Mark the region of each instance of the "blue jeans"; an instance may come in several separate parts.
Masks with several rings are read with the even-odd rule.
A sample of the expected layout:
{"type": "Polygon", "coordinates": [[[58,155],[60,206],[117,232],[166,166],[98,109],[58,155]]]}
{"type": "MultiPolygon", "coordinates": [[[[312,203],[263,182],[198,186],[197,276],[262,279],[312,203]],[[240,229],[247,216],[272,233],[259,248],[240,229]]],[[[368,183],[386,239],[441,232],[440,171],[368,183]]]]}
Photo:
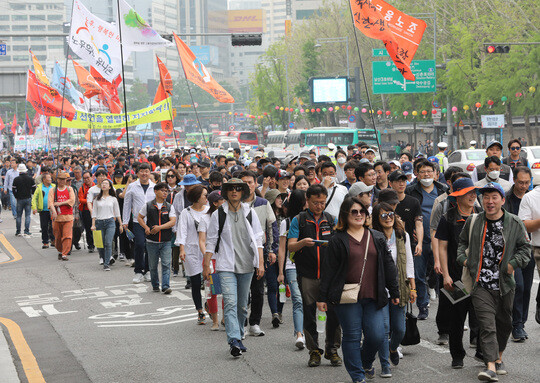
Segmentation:
{"type": "Polygon", "coordinates": [[[219,274],[222,290],[224,305],[224,317],[227,336],[227,342],[229,343],[233,340],[241,340],[244,334],[244,324],[247,317],[248,296],[250,291],[251,281],[253,276],[253,272],[243,274],[221,271],[219,274]]]}
{"type": "Polygon", "coordinates": [[[532,251],[530,263],[522,269],[516,269],[514,275],[516,284],[512,315],[513,319],[512,322],[513,328],[523,329],[528,318],[529,305],[532,285],[533,284],[535,265],[534,254],[532,251]]]}
{"type": "Polygon", "coordinates": [[[9,195],[11,208],[12,214],[14,219],[18,218],[17,217],[17,200],[14,195],[12,191],[9,191],[9,195]]]}
{"type": "Polygon", "coordinates": [[[103,262],[104,267],[109,265],[110,260],[112,255],[112,247],[115,230],[115,221],[113,217],[109,219],[95,221],[96,230],[101,230],[103,243],[104,248],[98,248],[99,256],[103,258],[103,262]]]}
{"type": "Polygon", "coordinates": [[[426,277],[427,273],[427,269],[429,262],[433,257],[429,243],[424,242],[422,249],[422,255],[413,257],[414,265],[415,277],[417,292],[417,308],[427,308],[429,301],[428,287],[426,277]]]}
{"type": "Polygon", "coordinates": [[[342,340],[343,358],[347,371],[354,382],[365,380],[364,366],[367,369],[371,367],[385,335],[383,310],[378,310],[375,300],[369,299],[363,299],[358,302],[353,304],[341,304],[335,306],[335,311],[341,325],[343,335],[342,340]],[[362,344],[362,334],[365,336],[362,344]]]}
{"type": "Polygon", "coordinates": [[[265,276],[267,284],[267,291],[268,303],[272,314],[278,313],[282,313],[283,307],[283,303],[279,302],[278,295],[278,284],[277,280],[279,263],[275,262],[271,265],[266,268],[265,276]]]}
{"type": "Polygon", "coordinates": [[[23,211],[25,215],[25,231],[24,229],[25,234],[29,234],[30,225],[31,217],[31,198],[16,200],[16,233],[19,234],[21,230],[21,224],[23,211]]]}
{"type": "Polygon", "coordinates": [[[297,273],[296,269],[289,269],[285,271],[286,284],[287,283],[291,292],[291,298],[293,306],[293,317],[295,336],[298,332],[303,333],[303,304],[300,290],[298,285],[297,278],[297,273]]]}
{"type": "Polygon", "coordinates": [[[161,285],[162,291],[170,287],[170,277],[171,255],[171,245],[170,241],[162,242],[152,242],[146,241],[146,247],[148,255],[148,259],[151,281],[153,288],[159,288],[158,260],[161,259],[162,276],[161,285]]]}
{"type": "Polygon", "coordinates": [[[132,231],[135,237],[134,240],[133,253],[135,261],[134,268],[134,272],[144,274],[149,270],[149,261],[147,252],[145,252],[146,235],[144,229],[139,224],[134,222],[132,231]]]}
{"type": "Polygon", "coordinates": [[[390,367],[389,358],[389,350],[396,351],[405,334],[405,312],[406,306],[401,307],[393,304],[389,298],[388,304],[382,309],[384,316],[384,321],[385,335],[383,338],[383,342],[379,349],[379,358],[381,367],[390,367]],[[388,339],[390,334],[390,340],[388,339]]]}

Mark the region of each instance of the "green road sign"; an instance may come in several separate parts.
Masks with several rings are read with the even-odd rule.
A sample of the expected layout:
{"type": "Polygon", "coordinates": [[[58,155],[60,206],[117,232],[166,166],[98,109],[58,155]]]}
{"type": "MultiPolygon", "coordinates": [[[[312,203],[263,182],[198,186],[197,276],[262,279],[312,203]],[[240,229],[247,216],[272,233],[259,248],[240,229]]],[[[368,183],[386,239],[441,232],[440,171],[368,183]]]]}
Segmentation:
{"type": "Polygon", "coordinates": [[[413,93],[424,93],[435,92],[436,88],[436,65],[434,60],[414,60],[411,64],[411,69],[416,78],[416,81],[409,81],[404,78],[392,61],[372,61],[373,85],[373,94],[390,94],[413,93]]]}
{"type": "Polygon", "coordinates": [[[372,52],[372,57],[389,57],[389,55],[386,49],[382,48],[383,49],[373,49],[372,52]]]}

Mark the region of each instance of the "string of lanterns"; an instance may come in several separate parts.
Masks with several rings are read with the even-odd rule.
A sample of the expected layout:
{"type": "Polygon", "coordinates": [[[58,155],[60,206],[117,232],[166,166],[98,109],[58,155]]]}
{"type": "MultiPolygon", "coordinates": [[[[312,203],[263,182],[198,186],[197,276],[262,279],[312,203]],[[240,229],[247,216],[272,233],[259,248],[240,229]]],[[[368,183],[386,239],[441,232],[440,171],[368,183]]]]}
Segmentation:
{"type": "MultiPolygon", "coordinates": [[[[304,106],[300,108],[295,108],[280,106],[275,106],[274,110],[276,111],[293,112],[297,114],[309,114],[333,112],[338,112],[340,111],[348,113],[357,112],[364,114],[368,113],[373,114],[377,114],[378,118],[382,118],[384,114],[388,118],[398,118],[398,112],[394,111],[393,113],[389,110],[384,111],[379,108],[377,111],[364,108],[354,107],[350,105],[343,105],[325,108],[304,106]]],[[[229,112],[230,116],[244,117],[252,119],[262,119],[270,114],[269,112],[265,112],[261,115],[254,115],[237,112],[229,112]]],[[[478,112],[484,105],[480,102],[476,102],[474,106],[478,112]]],[[[457,115],[458,110],[458,106],[454,106],[450,109],[454,116],[457,115]]],[[[488,108],[491,109],[495,103],[493,100],[489,99],[487,102],[488,108]]],[[[424,119],[428,116],[429,112],[423,109],[420,113],[424,119]]],[[[508,101],[508,97],[502,96],[500,100],[503,106],[508,101]]],[[[466,104],[462,108],[465,114],[470,110],[470,106],[466,104]]],[[[447,108],[442,108],[440,111],[444,117],[448,112],[447,108]]],[[[523,95],[524,93],[518,92],[514,96],[519,100],[523,95]]],[[[402,111],[403,118],[407,118],[409,115],[409,111],[402,111]]],[[[431,109],[431,114],[434,116],[438,114],[438,109],[431,109]]],[[[419,113],[416,109],[411,112],[413,117],[417,117],[419,113]]],[[[536,87],[532,86],[528,89],[531,94],[536,91],[536,87]]]]}

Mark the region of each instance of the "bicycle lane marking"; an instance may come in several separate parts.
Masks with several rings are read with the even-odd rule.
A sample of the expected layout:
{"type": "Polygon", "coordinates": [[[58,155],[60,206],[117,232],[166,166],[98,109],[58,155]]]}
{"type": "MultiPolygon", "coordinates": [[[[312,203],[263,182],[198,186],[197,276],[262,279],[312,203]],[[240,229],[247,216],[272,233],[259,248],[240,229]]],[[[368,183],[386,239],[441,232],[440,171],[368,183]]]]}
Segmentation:
{"type": "Polygon", "coordinates": [[[23,258],[22,257],[19,253],[11,244],[7,239],[4,234],[0,233],[0,242],[4,247],[10,254],[12,259],[11,259],[7,261],[0,262],[0,266],[2,264],[6,264],[15,262],[19,261],[23,258]]]}
{"type": "Polygon", "coordinates": [[[11,340],[17,352],[25,373],[28,383],[45,383],[45,381],[35,357],[30,348],[19,326],[13,321],[11,319],[0,317],[0,323],[6,327],[11,340]]]}

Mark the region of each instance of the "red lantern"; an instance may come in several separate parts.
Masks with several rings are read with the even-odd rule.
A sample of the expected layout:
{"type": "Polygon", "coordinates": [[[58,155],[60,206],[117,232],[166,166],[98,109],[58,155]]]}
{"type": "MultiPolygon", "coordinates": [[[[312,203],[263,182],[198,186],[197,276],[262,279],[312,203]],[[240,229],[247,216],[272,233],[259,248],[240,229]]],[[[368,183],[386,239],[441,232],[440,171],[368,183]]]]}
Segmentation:
{"type": "Polygon", "coordinates": [[[352,106],[348,105],[350,106],[347,106],[347,110],[352,110],[352,106]]]}
{"type": "Polygon", "coordinates": [[[494,104],[494,101],[490,100],[488,100],[487,103],[490,107],[491,106],[494,104]]]}
{"type": "Polygon", "coordinates": [[[311,112],[314,113],[315,111],[314,107],[313,109],[312,107],[311,112]]]}
{"type": "Polygon", "coordinates": [[[390,116],[391,114],[391,112],[389,111],[387,111],[385,112],[386,116],[390,116]]]}
{"type": "Polygon", "coordinates": [[[433,115],[437,114],[437,110],[435,109],[433,109],[432,112],[433,115]]]}
{"type": "Polygon", "coordinates": [[[236,116],[239,114],[236,112],[233,114],[236,116]]]}
{"type": "Polygon", "coordinates": [[[424,109],[421,113],[423,114],[421,115],[425,115],[423,116],[427,115],[427,111],[425,110],[424,109]]]}
{"type": "Polygon", "coordinates": [[[383,114],[382,110],[378,110],[377,113],[378,115],[382,115],[383,114]]]}
{"type": "Polygon", "coordinates": [[[267,112],[264,112],[264,116],[267,116],[267,112]]]}
{"type": "Polygon", "coordinates": [[[245,114],[241,113],[240,112],[240,116],[243,116],[245,114]]]}
{"type": "Polygon", "coordinates": [[[316,112],[320,112],[321,110],[322,109],[318,108],[317,107],[316,112]]]}

